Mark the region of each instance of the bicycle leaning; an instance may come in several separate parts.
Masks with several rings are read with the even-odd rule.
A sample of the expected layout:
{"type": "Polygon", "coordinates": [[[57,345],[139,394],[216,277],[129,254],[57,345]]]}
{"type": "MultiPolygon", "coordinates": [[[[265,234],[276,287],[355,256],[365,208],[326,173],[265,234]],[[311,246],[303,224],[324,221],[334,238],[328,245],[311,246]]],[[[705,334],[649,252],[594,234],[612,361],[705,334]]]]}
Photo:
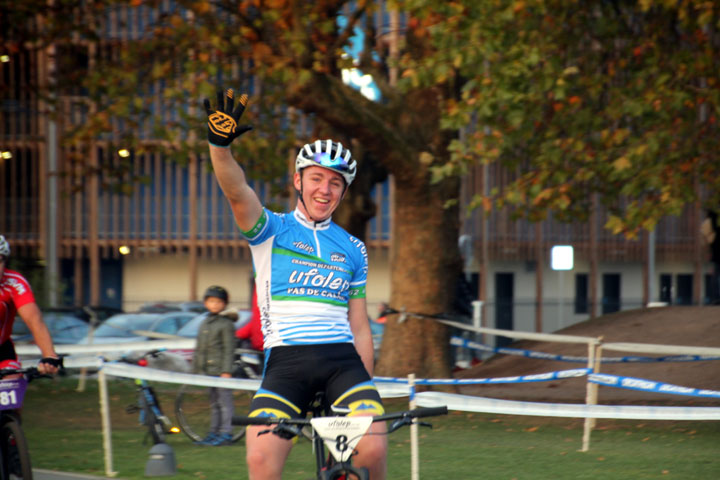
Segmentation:
{"type": "Polygon", "coordinates": [[[443,415],[448,413],[447,407],[420,408],[374,416],[358,416],[350,417],[344,416],[346,409],[335,407],[327,408],[322,395],[318,395],[318,400],[312,405],[312,418],[289,418],[233,416],[233,425],[266,425],[270,427],[258,434],[272,433],[288,440],[302,435],[311,437],[316,464],[316,480],[371,480],[366,468],[352,466],[352,459],[355,446],[366,433],[373,422],[392,421],[388,428],[387,435],[404,426],[416,423],[421,426],[431,427],[430,424],[415,421],[419,418],[443,415]],[[336,415],[328,415],[329,411],[336,415]]]}
{"type": "Polygon", "coordinates": [[[37,378],[50,378],[50,375],[42,374],[34,367],[15,369],[0,369],[0,480],[32,480],[33,476],[28,446],[21,424],[19,411],[22,406],[27,385],[31,381],[37,378]],[[13,375],[14,378],[5,378],[13,375]]]}
{"type": "MultiPolygon", "coordinates": [[[[146,438],[149,436],[152,440],[154,445],[161,443],[165,443],[166,435],[170,434],[179,433],[180,430],[172,424],[171,420],[163,412],[157,395],[152,387],[143,379],[135,379],[137,391],[136,403],[126,406],[126,412],[131,414],[138,413],[138,422],[147,428],[147,433],[146,438]]],[[[162,350],[152,350],[142,354],[139,358],[133,358],[129,356],[122,357],[121,361],[142,366],[148,366],[148,359],[155,358],[164,352],[162,350]]]]}

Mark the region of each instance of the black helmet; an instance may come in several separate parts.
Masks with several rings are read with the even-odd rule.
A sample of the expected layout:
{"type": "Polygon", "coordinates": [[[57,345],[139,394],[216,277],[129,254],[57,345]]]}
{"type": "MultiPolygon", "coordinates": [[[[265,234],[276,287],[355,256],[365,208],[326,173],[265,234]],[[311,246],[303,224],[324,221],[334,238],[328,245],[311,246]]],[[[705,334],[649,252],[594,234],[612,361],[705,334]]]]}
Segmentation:
{"type": "Polygon", "coordinates": [[[229,297],[227,290],[220,286],[214,285],[207,288],[204,294],[203,301],[209,297],[214,297],[222,299],[227,304],[229,297]]]}

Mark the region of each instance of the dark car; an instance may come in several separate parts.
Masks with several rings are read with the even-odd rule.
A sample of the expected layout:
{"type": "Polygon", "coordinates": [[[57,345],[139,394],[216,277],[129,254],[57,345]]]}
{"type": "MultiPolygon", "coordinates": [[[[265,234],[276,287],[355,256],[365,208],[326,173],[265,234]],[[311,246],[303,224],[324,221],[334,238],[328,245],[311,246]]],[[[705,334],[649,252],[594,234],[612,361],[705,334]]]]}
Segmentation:
{"type": "Polygon", "coordinates": [[[177,311],[162,313],[125,313],[112,316],[100,325],[93,333],[92,339],[88,336],[83,337],[78,343],[83,344],[91,343],[96,344],[134,342],[157,338],[172,338],[180,328],[190,321],[196,314],[191,312],[177,311]]]}
{"type": "Polygon", "coordinates": [[[86,306],[82,307],[78,306],[73,306],[51,307],[42,309],[43,317],[51,314],[56,315],[68,315],[79,319],[87,323],[91,323],[94,319],[97,323],[101,323],[111,316],[124,312],[121,309],[114,307],[99,305],[101,306],[86,306]]]}
{"type": "Polygon", "coordinates": [[[207,311],[203,303],[199,301],[189,301],[185,302],[150,302],[146,303],[140,307],[139,311],[143,313],[165,313],[175,311],[181,311],[199,313],[203,313],[207,311]]]}
{"type": "MultiPolygon", "coordinates": [[[[89,323],[70,313],[55,311],[43,312],[43,319],[48,328],[54,344],[74,344],[87,335],[90,327],[89,323]]],[[[20,317],[17,317],[13,325],[12,336],[13,341],[17,343],[35,343],[28,327],[20,317]]]]}

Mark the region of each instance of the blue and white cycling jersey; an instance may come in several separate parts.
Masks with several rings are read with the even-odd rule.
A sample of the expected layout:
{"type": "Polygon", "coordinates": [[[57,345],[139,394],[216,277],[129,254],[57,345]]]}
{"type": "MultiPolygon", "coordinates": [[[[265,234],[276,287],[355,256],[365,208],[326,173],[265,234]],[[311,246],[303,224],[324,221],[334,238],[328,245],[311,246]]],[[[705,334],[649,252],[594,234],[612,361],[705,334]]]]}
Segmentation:
{"type": "Polygon", "coordinates": [[[254,262],[258,303],[261,314],[265,349],[281,345],[323,344],[354,342],[348,319],[348,301],[352,298],[364,298],[368,267],[366,247],[363,242],[353,237],[329,219],[318,223],[309,221],[296,209],[293,213],[280,214],[264,209],[260,219],[250,231],[243,233],[249,242],[254,262]]]}

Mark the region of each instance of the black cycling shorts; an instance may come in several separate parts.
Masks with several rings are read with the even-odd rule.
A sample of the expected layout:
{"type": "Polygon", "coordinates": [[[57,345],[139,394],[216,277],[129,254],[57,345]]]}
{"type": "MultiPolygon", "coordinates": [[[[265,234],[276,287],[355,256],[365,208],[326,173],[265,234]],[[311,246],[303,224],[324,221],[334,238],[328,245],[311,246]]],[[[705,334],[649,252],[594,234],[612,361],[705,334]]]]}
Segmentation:
{"type": "Polygon", "coordinates": [[[250,405],[250,416],[269,416],[299,418],[304,417],[318,392],[324,392],[328,403],[349,408],[352,415],[379,415],[385,412],[380,396],[361,360],[353,344],[349,343],[334,344],[291,346],[275,347],[266,352],[266,363],[262,383],[250,405]]]}
{"type": "Polygon", "coordinates": [[[13,341],[9,339],[1,344],[0,345],[0,368],[11,368],[18,369],[22,367],[19,361],[15,350],[13,341]]]}

